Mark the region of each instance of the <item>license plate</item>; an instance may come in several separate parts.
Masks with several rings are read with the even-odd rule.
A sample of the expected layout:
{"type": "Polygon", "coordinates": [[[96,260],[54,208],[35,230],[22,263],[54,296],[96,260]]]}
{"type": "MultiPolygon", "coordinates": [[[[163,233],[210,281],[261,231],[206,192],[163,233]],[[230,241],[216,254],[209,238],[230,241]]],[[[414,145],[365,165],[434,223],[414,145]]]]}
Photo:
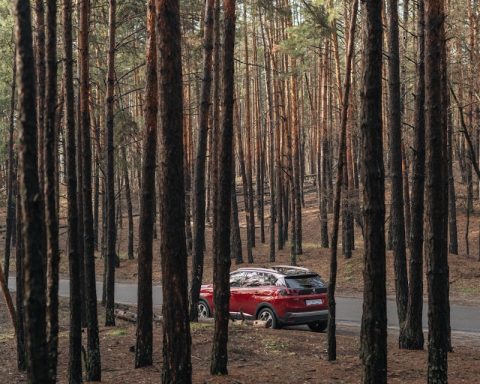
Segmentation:
{"type": "Polygon", "coordinates": [[[321,299],[314,299],[312,300],[306,300],[306,304],[307,306],[314,305],[321,305],[323,304],[323,300],[321,299]]]}

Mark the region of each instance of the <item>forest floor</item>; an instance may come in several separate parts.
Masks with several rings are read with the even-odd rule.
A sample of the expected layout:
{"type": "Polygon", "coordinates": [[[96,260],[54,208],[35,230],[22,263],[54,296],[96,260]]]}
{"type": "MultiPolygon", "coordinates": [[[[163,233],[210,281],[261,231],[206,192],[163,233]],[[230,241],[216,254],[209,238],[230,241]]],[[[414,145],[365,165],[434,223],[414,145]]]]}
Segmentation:
{"type": "MultiPolygon", "coordinates": [[[[480,203],[475,206],[475,211],[470,215],[469,236],[469,255],[467,255],[465,238],[466,228],[466,214],[462,204],[458,202],[457,213],[459,255],[449,255],[450,279],[450,301],[462,304],[480,304],[480,262],[477,261],[479,253],[480,203]]],[[[330,250],[320,247],[320,225],[316,193],[311,187],[305,190],[305,207],[302,211],[303,239],[303,254],[297,257],[297,264],[314,270],[327,280],[329,273],[330,250]]],[[[342,256],[341,245],[341,236],[339,237],[337,294],[341,296],[361,296],[363,291],[363,240],[360,228],[355,224],[355,249],[352,254],[352,258],[347,260],[342,256]]],[[[247,264],[246,233],[245,214],[241,209],[239,213],[243,251],[244,266],[267,267],[271,265],[290,264],[290,244],[286,243],[283,250],[276,250],[276,263],[269,262],[269,206],[267,201],[265,208],[265,243],[261,242],[259,223],[256,220],[256,246],[253,250],[254,264],[247,264]]],[[[136,282],[138,265],[136,259],[127,261],[128,224],[125,216],[118,230],[118,253],[121,259],[120,267],[116,271],[116,281],[121,282],[136,282]]],[[[204,266],[204,283],[212,282],[213,265],[212,256],[212,228],[207,223],[206,234],[206,246],[204,266]]],[[[387,252],[387,295],[395,296],[393,258],[392,252],[387,252]]],[[[154,239],[154,250],[153,277],[155,284],[161,284],[159,240],[154,239]]],[[[104,261],[101,257],[101,253],[97,252],[96,262],[97,280],[100,281],[104,268],[104,261]]],[[[134,216],[134,250],[136,258],[138,239],[138,216],[134,216]]],[[[68,278],[68,261],[66,257],[61,258],[61,273],[63,277],[68,278]]],[[[64,228],[61,239],[63,244],[66,240],[66,231],[64,228]]],[[[329,234],[333,219],[329,213],[329,234]]],[[[240,267],[232,260],[232,270],[240,267]]],[[[462,194],[458,193],[458,201],[462,202],[462,194]]],[[[239,200],[239,208],[243,208],[243,202],[239,200]]],[[[192,257],[189,257],[189,270],[192,257]]]]}
{"type": "MultiPolygon", "coordinates": [[[[358,356],[359,348],[358,327],[338,326],[338,361],[331,363],[326,360],[326,335],[295,329],[273,330],[239,326],[231,326],[229,345],[229,377],[212,377],[209,373],[209,361],[213,328],[211,324],[192,324],[192,359],[194,383],[245,384],[258,382],[281,383],[356,383],[360,381],[361,362],[358,356]]],[[[152,383],[160,381],[161,364],[161,329],[157,326],[155,333],[154,367],[137,370],[133,369],[134,353],[130,351],[135,344],[135,325],[118,320],[116,328],[100,327],[100,340],[102,349],[103,383],[152,383]]],[[[466,215],[460,206],[458,213],[459,239],[459,255],[450,255],[450,285],[451,300],[458,303],[476,305],[480,304],[480,262],[475,261],[478,254],[480,210],[478,205],[471,219],[469,234],[471,255],[467,256],[465,250],[466,215]]],[[[314,270],[328,278],[330,250],[319,246],[320,229],[315,193],[306,194],[306,206],[303,212],[303,255],[298,256],[298,264],[314,270]]],[[[474,337],[470,334],[455,333],[453,337],[454,351],[449,357],[450,383],[474,383],[480,381],[480,336],[474,337]]],[[[397,346],[397,330],[389,330],[389,383],[425,383],[427,360],[427,351],[400,351],[397,346]]],[[[0,299],[0,384],[26,383],[25,375],[17,373],[14,335],[3,301],[0,299]]],[[[362,292],[362,240],[360,230],[356,227],[356,248],[351,259],[347,260],[339,254],[337,294],[343,296],[360,296],[362,292]]],[[[117,281],[135,281],[137,274],[137,260],[125,260],[127,245],[127,226],[125,218],[119,232],[119,254],[122,259],[121,266],[117,270],[117,281]]],[[[61,384],[66,382],[68,351],[68,300],[61,298],[61,314],[59,374],[61,384]]],[[[253,250],[255,262],[252,266],[269,266],[268,223],[268,206],[266,206],[266,244],[260,242],[260,228],[256,229],[257,245],[253,250]]],[[[212,277],[211,238],[211,227],[207,227],[205,263],[205,282],[210,282],[212,277]]],[[[387,290],[389,295],[394,296],[393,259],[390,251],[387,255],[387,290]]],[[[160,283],[160,270],[158,240],[155,241],[154,281],[160,283]]],[[[289,264],[290,259],[288,243],[283,251],[277,251],[275,264],[289,264]]],[[[243,254],[246,261],[244,212],[240,212],[243,244],[243,254]]],[[[97,280],[101,280],[104,262],[97,253],[97,280]]],[[[68,278],[68,262],[63,252],[61,266],[62,276],[68,278]]],[[[103,324],[104,315],[103,308],[99,305],[99,323],[103,324]]],[[[137,244],[138,226],[138,217],[135,217],[135,244],[137,244]]],[[[63,228],[61,240],[63,246],[67,237],[63,228]]],[[[12,272],[16,268],[12,262],[12,272]]],[[[232,270],[236,268],[233,260],[232,270]]]]}
{"type": "MultiPolygon", "coordinates": [[[[338,361],[328,363],[326,352],[326,334],[294,329],[273,330],[256,328],[249,326],[231,326],[229,337],[229,375],[224,377],[209,375],[209,369],[213,324],[192,324],[192,358],[193,382],[200,384],[250,384],[259,382],[268,383],[319,383],[351,384],[360,382],[361,372],[361,362],[358,356],[359,347],[358,328],[342,326],[338,328],[337,349],[338,361]]],[[[159,383],[162,366],[161,351],[161,327],[156,325],[154,329],[154,363],[152,367],[141,369],[134,369],[135,325],[117,319],[117,326],[113,328],[100,327],[100,338],[102,361],[102,382],[110,384],[159,383]]],[[[389,330],[388,383],[425,383],[427,364],[427,351],[400,351],[397,346],[397,333],[389,330]]],[[[449,383],[477,383],[480,379],[480,336],[476,338],[453,335],[454,353],[449,354],[449,383]]],[[[0,384],[26,383],[26,375],[16,370],[16,351],[13,331],[4,304],[0,301],[0,384]]],[[[67,383],[68,345],[68,300],[61,299],[61,322],[59,342],[59,383],[67,383]]],[[[99,305],[99,323],[103,324],[105,310],[99,305]]]]}

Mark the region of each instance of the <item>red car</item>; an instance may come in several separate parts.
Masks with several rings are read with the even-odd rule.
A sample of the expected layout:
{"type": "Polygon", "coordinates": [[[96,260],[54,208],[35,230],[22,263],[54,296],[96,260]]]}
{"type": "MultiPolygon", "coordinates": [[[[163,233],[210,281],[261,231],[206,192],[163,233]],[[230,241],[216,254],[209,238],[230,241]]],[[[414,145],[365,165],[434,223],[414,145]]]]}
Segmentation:
{"type": "MultiPolygon", "coordinates": [[[[305,268],[286,266],[274,266],[270,268],[242,268],[230,273],[230,285],[231,289],[230,304],[231,317],[257,319],[267,321],[267,326],[273,328],[279,328],[283,326],[307,324],[311,330],[319,332],[323,331],[327,328],[328,312],[327,288],[325,283],[318,274],[305,268]]],[[[210,317],[214,309],[213,296],[213,284],[201,286],[199,306],[199,317],[210,317]]]]}

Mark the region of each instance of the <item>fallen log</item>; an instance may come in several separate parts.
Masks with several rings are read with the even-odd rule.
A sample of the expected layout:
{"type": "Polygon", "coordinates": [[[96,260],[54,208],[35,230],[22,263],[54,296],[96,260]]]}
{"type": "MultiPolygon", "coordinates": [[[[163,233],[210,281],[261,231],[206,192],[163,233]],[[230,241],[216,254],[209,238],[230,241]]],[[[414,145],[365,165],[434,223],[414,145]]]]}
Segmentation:
{"type": "MultiPolygon", "coordinates": [[[[137,323],[137,313],[126,308],[126,306],[122,305],[122,308],[115,309],[114,313],[115,317],[121,320],[133,323],[137,323]]],[[[230,324],[234,326],[251,326],[255,328],[267,328],[267,322],[260,320],[250,320],[244,319],[240,320],[230,319],[230,324]]],[[[199,318],[198,321],[199,323],[212,324],[214,323],[214,318],[199,318]]],[[[154,323],[159,324],[163,322],[163,316],[154,313],[153,318],[154,323]]]]}

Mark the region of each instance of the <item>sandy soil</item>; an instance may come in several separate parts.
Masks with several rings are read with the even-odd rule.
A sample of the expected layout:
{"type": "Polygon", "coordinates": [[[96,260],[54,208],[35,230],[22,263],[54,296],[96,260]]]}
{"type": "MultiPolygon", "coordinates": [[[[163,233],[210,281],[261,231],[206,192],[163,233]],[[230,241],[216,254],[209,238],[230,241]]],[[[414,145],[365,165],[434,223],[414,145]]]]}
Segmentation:
{"type": "MultiPolygon", "coordinates": [[[[257,382],[274,383],[344,383],[352,384],[360,382],[361,370],[361,362],[358,357],[359,340],[358,335],[358,328],[341,327],[338,331],[338,361],[329,363],[326,359],[326,334],[319,334],[308,331],[290,329],[278,330],[261,329],[244,326],[231,326],[229,345],[229,375],[224,377],[212,377],[209,373],[210,355],[213,324],[192,324],[192,350],[193,382],[200,384],[249,384],[257,382]]],[[[100,337],[102,360],[102,382],[112,384],[160,383],[161,367],[161,326],[154,327],[154,363],[152,367],[144,369],[133,369],[134,355],[132,348],[135,344],[135,325],[118,320],[116,328],[100,327],[100,337]]],[[[408,351],[398,350],[396,342],[397,335],[393,333],[389,337],[389,383],[425,383],[427,351],[408,351]]],[[[449,355],[450,383],[474,383],[480,381],[480,339],[454,337],[455,352],[449,355]]],[[[26,383],[25,374],[16,371],[16,353],[13,333],[5,307],[1,302],[0,307],[0,355],[2,359],[0,366],[0,384],[26,383]]],[[[61,305],[60,350],[59,365],[59,383],[67,383],[68,343],[68,302],[62,298],[61,305]]],[[[104,311],[100,306],[99,323],[103,323],[104,311]]]]}

